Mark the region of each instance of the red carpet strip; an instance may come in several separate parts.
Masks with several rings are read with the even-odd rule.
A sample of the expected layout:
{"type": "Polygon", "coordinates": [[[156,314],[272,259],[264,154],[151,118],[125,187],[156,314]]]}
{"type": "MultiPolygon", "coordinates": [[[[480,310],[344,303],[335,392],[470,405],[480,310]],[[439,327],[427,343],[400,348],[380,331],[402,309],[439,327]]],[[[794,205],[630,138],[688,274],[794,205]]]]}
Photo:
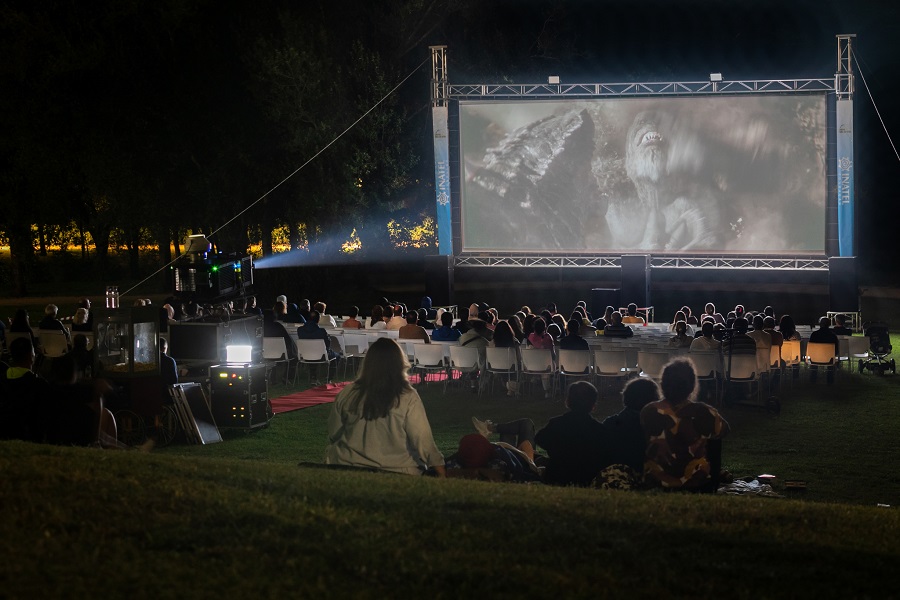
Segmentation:
{"type": "Polygon", "coordinates": [[[337,394],[350,382],[342,382],[338,383],[331,383],[315,387],[304,391],[291,394],[270,400],[274,414],[278,414],[291,411],[298,410],[327,403],[333,402],[337,394]]]}

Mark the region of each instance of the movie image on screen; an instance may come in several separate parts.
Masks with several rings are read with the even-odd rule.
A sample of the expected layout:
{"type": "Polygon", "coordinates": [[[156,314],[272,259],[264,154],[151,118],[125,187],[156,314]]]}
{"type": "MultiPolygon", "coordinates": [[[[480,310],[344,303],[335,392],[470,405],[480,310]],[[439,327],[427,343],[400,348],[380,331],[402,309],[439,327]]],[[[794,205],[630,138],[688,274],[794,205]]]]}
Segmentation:
{"type": "Polygon", "coordinates": [[[462,251],[620,253],[635,252],[709,254],[825,254],[827,101],[824,94],[705,97],[626,98],[589,100],[460,102],[461,226],[462,251]]]}

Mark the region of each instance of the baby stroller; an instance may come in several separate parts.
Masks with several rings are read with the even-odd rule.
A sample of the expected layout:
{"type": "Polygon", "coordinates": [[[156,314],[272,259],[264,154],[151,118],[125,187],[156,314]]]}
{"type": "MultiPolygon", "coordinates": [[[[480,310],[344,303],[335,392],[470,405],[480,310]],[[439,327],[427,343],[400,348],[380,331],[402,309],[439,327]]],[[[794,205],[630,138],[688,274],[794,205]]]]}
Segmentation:
{"type": "Polygon", "coordinates": [[[889,370],[893,375],[895,372],[895,361],[892,357],[889,361],[886,357],[892,353],[892,347],[890,341],[888,325],[883,322],[876,322],[874,323],[867,323],[865,327],[865,334],[869,339],[868,358],[859,360],[858,365],[859,372],[862,373],[867,369],[877,374],[882,375],[889,370]]]}

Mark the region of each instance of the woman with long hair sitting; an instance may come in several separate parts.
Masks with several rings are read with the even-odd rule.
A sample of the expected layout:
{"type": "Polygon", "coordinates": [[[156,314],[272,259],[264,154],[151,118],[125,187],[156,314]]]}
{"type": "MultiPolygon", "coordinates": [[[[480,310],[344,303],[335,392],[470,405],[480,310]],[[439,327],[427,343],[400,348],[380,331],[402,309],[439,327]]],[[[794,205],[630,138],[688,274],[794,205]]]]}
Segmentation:
{"type": "Polygon", "coordinates": [[[379,469],[394,472],[418,475],[431,470],[439,476],[445,476],[444,459],[437,447],[420,397],[408,380],[409,363],[405,353],[391,338],[378,338],[369,348],[362,363],[358,377],[338,394],[328,420],[329,443],[326,452],[325,463],[379,469]]]}

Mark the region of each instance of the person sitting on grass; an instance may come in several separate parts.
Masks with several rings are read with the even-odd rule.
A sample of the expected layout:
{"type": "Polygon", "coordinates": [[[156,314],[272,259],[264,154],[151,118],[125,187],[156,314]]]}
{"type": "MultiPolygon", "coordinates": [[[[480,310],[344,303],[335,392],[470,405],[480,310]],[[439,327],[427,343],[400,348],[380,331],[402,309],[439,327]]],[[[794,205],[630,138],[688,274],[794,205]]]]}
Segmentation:
{"type": "Polygon", "coordinates": [[[525,453],[511,445],[503,442],[492,443],[481,432],[464,436],[460,441],[457,452],[448,457],[446,464],[446,477],[451,478],[476,479],[494,481],[525,482],[537,482],[541,480],[540,470],[525,453]]]}
{"type": "Polygon", "coordinates": [[[610,436],[610,460],[613,465],[624,465],[630,472],[629,474],[635,486],[643,480],[643,472],[646,449],[646,440],[640,419],[641,412],[646,405],[660,400],[659,386],[650,378],[636,378],[627,383],[622,392],[623,409],[618,413],[607,417],[603,422],[610,436]]]}
{"type": "Polygon", "coordinates": [[[483,421],[472,416],[472,423],[478,433],[488,439],[492,433],[499,434],[501,442],[515,448],[526,456],[533,463],[535,459],[535,429],[533,421],[527,417],[503,423],[495,423],[488,419],[483,421]]]}
{"type": "Polygon", "coordinates": [[[569,412],[551,419],[535,436],[536,443],[547,451],[549,460],[545,473],[545,482],[556,485],[588,486],[601,471],[611,463],[609,431],[591,415],[599,395],[595,386],[585,381],[578,381],[568,386],[566,402],[569,412]]]}
{"type": "Polygon", "coordinates": [[[333,404],[327,423],[328,439],[325,463],[378,469],[399,473],[420,475],[430,470],[440,477],[445,476],[444,458],[435,443],[422,400],[407,379],[410,365],[405,353],[397,343],[389,338],[380,338],[371,344],[362,362],[358,377],[338,394],[333,404]]]}
{"type": "Polygon", "coordinates": [[[647,486],[673,490],[714,493],[718,487],[721,464],[721,444],[711,442],[719,440],[729,432],[730,426],[713,407],[695,400],[697,389],[697,379],[693,364],[687,358],[677,358],[668,363],[663,370],[661,380],[663,399],[647,404],[640,412],[641,426],[648,440],[644,465],[644,479],[647,486]]]}

